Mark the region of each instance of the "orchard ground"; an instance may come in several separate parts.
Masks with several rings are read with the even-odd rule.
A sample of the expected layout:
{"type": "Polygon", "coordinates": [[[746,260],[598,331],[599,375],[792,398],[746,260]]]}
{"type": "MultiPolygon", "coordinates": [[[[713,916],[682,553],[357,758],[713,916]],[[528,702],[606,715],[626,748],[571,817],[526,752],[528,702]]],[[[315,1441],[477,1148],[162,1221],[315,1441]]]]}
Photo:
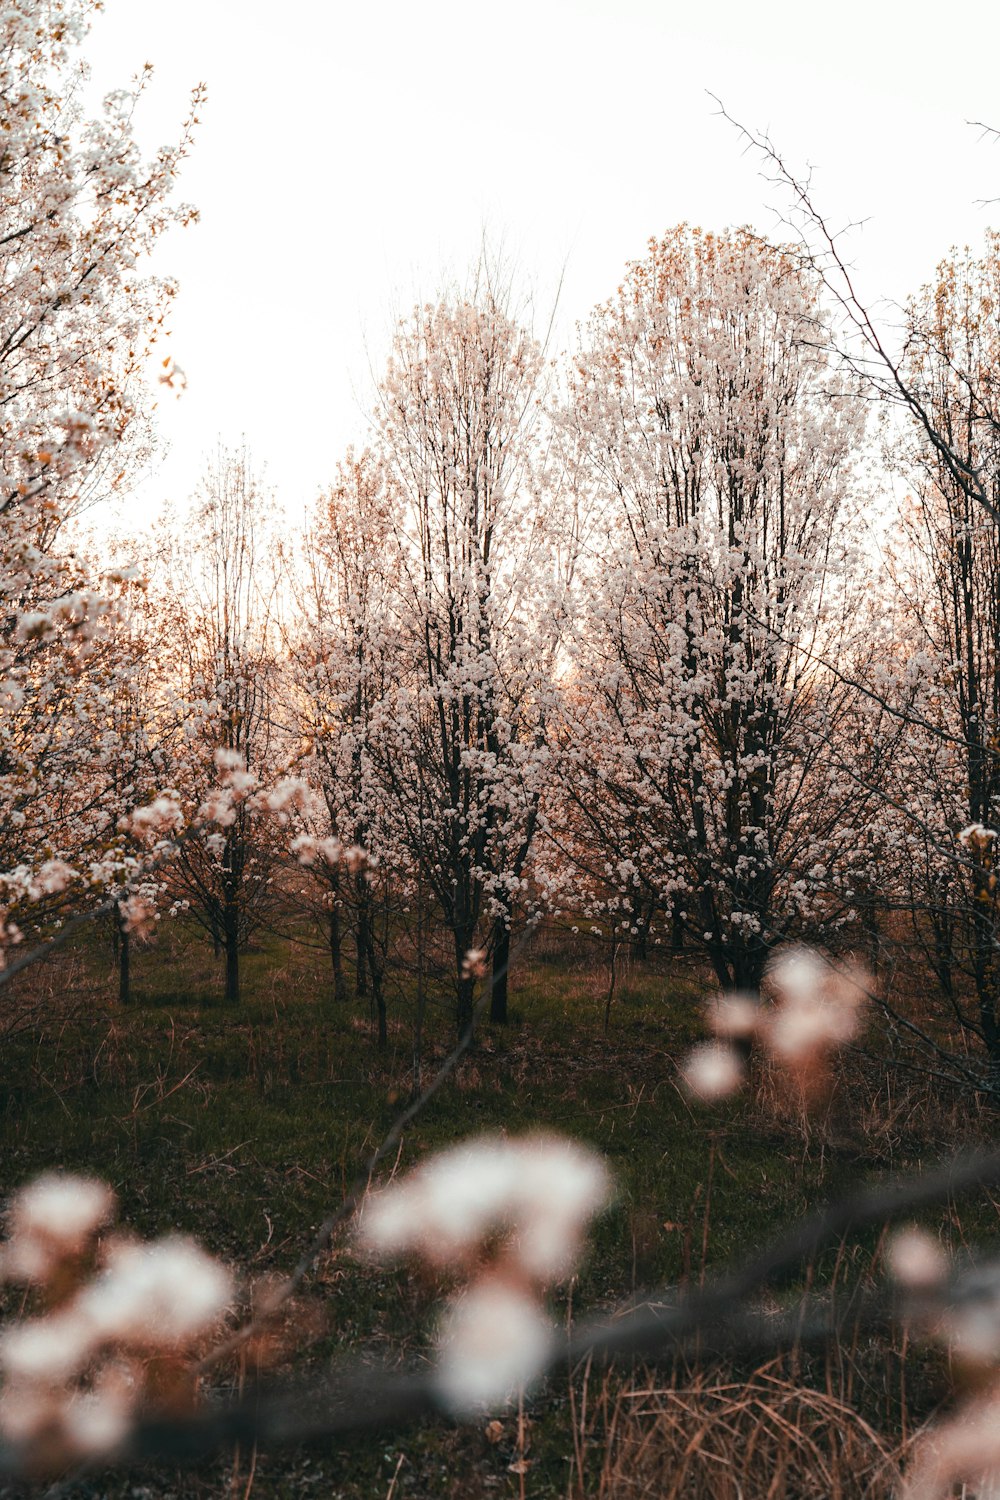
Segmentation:
{"type": "MultiPolygon", "coordinates": [[[[379,1053],[364,999],[335,1004],[321,956],[289,938],[268,938],[245,958],[243,1004],[226,1008],[211,948],[166,923],[156,943],[135,953],[135,1003],[119,1009],[110,946],[97,930],[28,973],[3,996],[0,1143],[4,1194],[46,1168],[98,1174],[115,1185],[125,1226],[144,1237],[182,1230],[237,1267],[245,1285],[287,1273],[411,1094],[414,997],[406,980],[390,994],[389,1049],[379,1053]]],[[[713,1109],[689,1103],[678,1086],[677,1063],[704,1032],[700,1001],[713,989],[708,974],[683,955],[621,960],[606,1031],[607,955],[581,936],[553,930],[538,933],[512,968],[510,1025],[481,1025],[474,1051],[406,1133],[395,1169],[403,1173],[429,1151],[482,1131],[553,1130],[588,1142],[605,1154],[615,1176],[617,1201],[596,1227],[586,1265],[556,1303],[559,1318],[613,1306],[657,1287],[691,1285],[853,1182],[933,1162],[992,1133],[992,1116],[889,1063],[873,1013],[863,1049],[845,1054],[829,1108],[810,1119],[762,1072],[744,1096],[713,1109]]],[[[948,1390],[933,1358],[870,1341],[827,1356],[797,1352],[767,1366],[702,1371],[666,1365],[651,1375],[622,1365],[608,1377],[583,1370],[550,1382],[523,1410],[316,1445],[291,1453],[232,1455],[196,1470],[159,1470],[80,1481],[66,1493],[81,1496],[411,1496],[664,1494],[664,1476],[682,1476],[677,1495],[767,1494],[776,1466],[786,1474],[776,1495],[887,1493],[900,1449],[948,1390]],[[731,1439],[742,1423],[758,1450],[757,1469],[721,1471],[710,1453],[713,1420],[731,1439]],[[871,1429],[845,1421],[841,1401],[853,1403],[871,1429]],[[798,1414],[782,1439],[779,1414],[792,1403],[798,1414]],[[801,1472],[791,1448],[816,1444],[801,1472]]],[[[339,1239],[297,1299],[266,1378],[315,1376],[348,1349],[396,1366],[429,1359],[437,1288],[403,1270],[375,1269],[352,1253],[349,1235],[339,1239]]],[[[878,1235],[834,1250],[807,1273],[816,1283],[881,1275],[878,1235]]],[[[996,1234],[999,1207],[982,1198],[944,1216],[954,1243],[983,1242],[996,1234]]],[[[424,1081],[452,1044],[453,1024],[442,997],[428,1012],[424,1081]]],[[[209,1382],[224,1396],[253,1372],[233,1366],[213,1373],[209,1382]]],[[[919,976],[896,973],[897,1000],[919,1006],[919,976]]]]}

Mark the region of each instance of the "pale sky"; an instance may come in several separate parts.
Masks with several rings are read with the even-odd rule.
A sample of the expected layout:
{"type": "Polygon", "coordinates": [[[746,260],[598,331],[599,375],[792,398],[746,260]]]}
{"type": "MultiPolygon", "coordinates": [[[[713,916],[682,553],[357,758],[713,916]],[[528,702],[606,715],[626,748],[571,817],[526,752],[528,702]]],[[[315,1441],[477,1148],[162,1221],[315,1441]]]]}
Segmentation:
{"type": "Polygon", "coordinates": [[[555,351],[572,344],[575,321],[615,290],[627,260],[641,255],[648,238],[685,219],[716,230],[745,222],[775,234],[781,195],[767,184],[706,91],[753,129],[767,129],[796,169],[812,163],[816,198],[834,221],[867,220],[850,242],[865,293],[900,300],[921,284],[953,243],[977,245],[1000,207],[976,203],[1000,194],[1000,148],[965,121],[1000,122],[1000,6],[981,0],[926,6],[895,0],[848,0],[822,6],[805,0],[513,0],[489,6],[470,0],[330,0],[106,0],[87,49],[100,90],[122,84],[149,59],[157,69],[138,132],[148,147],[172,138],[190,86],[204,79],[210,96],[179,194],[200,206],[202,222],[163,241],[156,266],[180,279],[170,349],[189,380],[184,397],[159,400],[163,453],[130,514],[188,495],[216,438],[247,444],[294,513],[327,481],[349,442],[363,442],[371,376],[384,365],[394,318],[469,268],[485,236],[515,261],[543,332],[563,270],[555,351]]]}

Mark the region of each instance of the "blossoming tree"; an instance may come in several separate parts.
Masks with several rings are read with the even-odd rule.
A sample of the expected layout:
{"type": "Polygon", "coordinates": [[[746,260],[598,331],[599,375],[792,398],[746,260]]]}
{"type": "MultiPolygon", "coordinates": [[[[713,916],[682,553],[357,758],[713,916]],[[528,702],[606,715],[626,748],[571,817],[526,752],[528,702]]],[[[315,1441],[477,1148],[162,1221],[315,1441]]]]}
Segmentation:
{"type": "Polygon", "coordinates": [[[417,308],[399,327],[379,394],[380,444],[390,485],[398,497],[397,567],[392,602],[401,654],[381,712],[380,768],[402,839],[452,938],[459,1030],[471,1022],[475,966],[493,945],[502,950],[538,819],[538,777],[546,758],[544,727],[551,654],[548,619],[535,608],[544,573],[547,512],[533,485],[534,446],[543,363],[540,347],[485,287],[469,297],[417,308]]]}
{"type": "Polygon", "coordinates": [[[349,451],[329,491],[318,501],[291,574],[297,610],[285,637],[292,668],[291,707],[293,722],[309,744],[308,773],[318,795],[306,813],[297,848],[321,894],[337,1000],[347,993],[342,954],[345,918],[354,932],[356,994],[372,998],[381,1046],[387,1043],[384,975],[390,916],[406,877],[406,859],[378,775],[377,737],[388,679],[399,661],[388,597],[395,553],[390,493],[381,461],[368,449],[360,454],[349,451]]]}
{"type": "Polygon", "coordinates": [[[168,225],[193,217],[190,208],[169,206],[176,170],[187,149],[201,96],[199,89],[178,143],[144,160],[133,137],[133,111],[148,78],[106,97],[98,119],[86,119],[81,101],[85,69],[76,56],[95,6],[84,0],[12,0],[0,18],[0,287],[0,804],[9,838],[3,850],[5,905],[41,890],[33,872],[58,857],[61,883],[94,884],[74,866],[97,855],[116,779],[103,711],[115,671],[99,638],[109,604],[93,573],[68,553],[62,534],[67,517],[127,480],[131,458],[146,444],[144,365],[160,333],[173,285],[140,275],[141,260],[168,225]],[[25,820],[24,802],[34,803],[39,817],[25,820]]]}
{"type": "Polygon", "coordinates": [[[193,833],[180,845],[167,873],[171,895],[185,905],[225,957],[225,1000],[239,1001],[239,953],[271,904],[276,852],[274,825],[262,818],[251,795],[276,767],[278,752],[273,714],[274,676],[272,612],[277,575],[262,555],[269,499],[246,454],[220,448],[207,469],[191,516],[169,534],[169,576],[159,580],[159,608],[170,629],[163,632],[161,733],[167,749],[169,778],[180,799],[193,833]]]}
{"type": "Polygon", "coordinates": [[[913,423],[896,459],[912,489],[903,518],[901,554],[894,572],[901,614],[920,672],[911,737],[916,748],[907,784],[899,788],[900,803],[910,812],[908,831],[915,874],[915,907],[933,938],[927,948],[939,979],[968,1037],[983,1047],[993,1069],[1000,1065],[1000,969],[997,939],[996,831],[1000,820],[1000,464],[1000,411],[994,391],[1000,346],[1000,236],[991,233],[981,257],[967,251],[941,263],[935,281],[910,303],[905,376],[930,421],[930,429],[913,423]],[[971,981],[976,1003],[967,1008],[954,981],[964,972],[971,981]]]}
{"type": "Polygon", "coordinates": [[[832,888],[831,847],[856,788],[832,776],[828,748],[852,691],[816,668],[816,647],[849,638],[853,618],[843,525],[855,484],[853,456],[864,428],[859,402],[816,345],[822,317],[815,282],[790,253],[767,247],[746,230],[718,237],[682,227],[650,246],[648,257],[630,266],[617,296],[593,314],[573,372],[564,426],[606,541],[590,564],[565,712],[564,783],[597,875],[627,912],[649,883],[695,941],[704,946],[723,985],[757,986],[771,945],[816,909],[815,901],[832,888]]]}

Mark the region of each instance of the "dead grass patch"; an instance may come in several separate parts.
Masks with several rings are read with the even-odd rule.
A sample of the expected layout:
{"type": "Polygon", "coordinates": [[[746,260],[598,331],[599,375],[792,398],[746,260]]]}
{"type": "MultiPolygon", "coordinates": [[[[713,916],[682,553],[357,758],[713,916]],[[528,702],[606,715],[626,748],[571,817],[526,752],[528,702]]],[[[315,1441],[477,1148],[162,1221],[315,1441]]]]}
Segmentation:
{"type": "Polygon", "coordinates": [[[829,1393],[802,1387],[765,1366],[741,1382],[703,1375],[675,1387],[643,1382],[612,1394],[605,1384],[594,1418],[578,1425],[573,1495],[596,1495],[602,1500],[733,1500],[891,1500],[901,1481],[900,1453],[846,1403],[829,1393]],[[593,1448],[589,1474],[587,1447],[593,1448]]]}

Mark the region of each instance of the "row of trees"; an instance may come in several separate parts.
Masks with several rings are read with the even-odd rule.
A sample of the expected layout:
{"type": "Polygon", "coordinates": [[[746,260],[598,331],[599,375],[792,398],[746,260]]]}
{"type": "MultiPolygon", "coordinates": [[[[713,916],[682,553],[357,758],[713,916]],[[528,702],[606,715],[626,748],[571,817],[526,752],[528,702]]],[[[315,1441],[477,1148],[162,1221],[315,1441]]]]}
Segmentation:
{"type": "MultiPolygon", "coordinates": [[[[378,994],[390,913],[422,894],[450,936],[459,1027],[470,1021],[477,952],[494,958],[494,1016],[503,1017],[511,921],[560,905],[653,939],[668,912],[673,931],[705,947],[723,984],[758,984],[770,946],[809,920],[833,924],[847,909],[853,840],[840,815],[856,789],[833,773],[828,747],[852,694],[824,692],[816,642],[841,652],[860,635],[844,518],[855,503],[863,405],[812,338],[820,314],[816,288],[788,256],[743,233],[720,239],[680,229],[631,270],[617,302],[596,313],[560,400],[540,349],[486,285],[401,323],[379,396],[372,447],[347,459],[300,545],[285,556],[285,606],[274,612],[275,572],[258,570],[255,590],[226,594],[253,670],[241,675],[220,643],[221,595],[209,607],[189,588],[190,624],[175,639],[204,627],[215,654],[215,675],[177,661],[160,679],[191,684],[176,722],[190,742],[195,690],[206,685],[208,745],[238,749],[251,766],[307,737],[308,837],[364,847],[373,863],[359,878],[320,858],[336,976],[344,914],[352,913],[358,969],[378,994]],[[242,711],[243,739],[230,731],[233,681],[270,702],[258,717],[242,711]]],[[[203,511],[193,528],[211,577],[220,578],[219,537],[228,556],[243,555],[260,503],[245,457],[219,460],[210,487],[215,516],[203,511]]],[[[152,603],[155,618],[177,610],[177,548],[171,546],[170,599],[152,603]]],[[[240,885],[235,845],[217,867],[240,885]]],[[[229,836],[249,848],[243,826],[229,836]]]]}
{"type": "Polygon", "coordinates": [[[0,742],[8,941],[110,891],[125,897],[118,932],[125,994],[130,933],[159,909],[189,912],[226,957],[227,994],[238,996],[240,947],[292,895],[315,911],[343,994],[345,938],[353,939],[355,983],[372,996],[384,1032],[386,954],[404,919],[446,931],[459,1027],[469,1024],[475,978],[492,957],[494,1016],[504,1016],[511,928],[558,908],[642,946],[660,940],[700,947],[723,986],[756,987],[775,944],[862,925],[876,950],[886,907],[904,908],[962,1028],[1000,1059],[1000,996],[994,872],[998,726],[997,284],[1000,243],[952,259],[908,309],[904,355],[880,376],[837,338],[828,266],[742,231],[717,236],[683,227],[654,242],[582,328],[571,358],[551,362],[488,274],[399,323],[372,414],[370,445],[346,457],[299,539],[281,539],[248,455],[218,454],[191,511],[163,521],[155,559],[119,551],[99,565],[70,551],[66,526],[91,497],[125,481],[147,438],[138,391],[173,288],[137,278],[134,266],[166,224],[191,212],[166,206],[199,100],[177,146],[144,163],[131,138],[134,93],[110,97],[97,125],[74,114],[70,47],[85,30],[86,5],[22,3],[11,8],[1,84],[7,115],[0,250],[5,289],[1,350],[4,586],[0,742]],[[872,391],[900,402],[883,422],[871,418],[872,391]]]}
{"type": "MultiPolygon", "coordinates": [[[[416,910],[448,933],[459,1026],[469,1023],[476,972],[493,957],[494,1016],[503,1018],[511,927],[550,909],[569,911],[640,945],[663,941],[702,948],[723,987],[756,987],[776,943],[864,929],[875,956],[886,909],[908,910],[946,996],[993,1057],[998,1041],[993,845],[997,659],[996,522],[953,478],[925,431],[871,425],[863,390],[830,346],[820,280],[796,255],[741,232],[717,237],[680,227],[630,267],[616,297],[592,315],[567,370],[552,366],[484,279],[466,295],[417,310],[398,327],[366,451],[348,455],[299,539],[278,546],[268,498],[247,454],[217,454],[193,511],[165,521],[149,583],[108,628],[104,654],[133,675],[127,718],[135,737],[115,816],[172,789],[190,820],[205,803],[221,749],[268,782],[293,770],[309,787],[282,805],[309,870],[293,877],[281,863],[288,836],[243,800],[223,830],[186,840],[160,880],[169,902],[186,907],[227,955],[227,994],[238,994],[238,949],[278,903],[311,905],[328,939],[335,992],[344,993],[344,938],[352,935],[355,979],[385,1024],[384,971],[392,930],[416,910]],[[889,453],[910,487],[901,517],[873,460],[889,453]],[[342,859],[348,847],[366,850],[364,866],[342,859]]],[[[911,367],[955,453],[982,432],[954,395],[988,379],[993,241],[986,255],[941,267],[941,284],[911,306],[911,367]]],[[[968,468],[987,473],[990,455],[969,450],[968,468]]]]}

